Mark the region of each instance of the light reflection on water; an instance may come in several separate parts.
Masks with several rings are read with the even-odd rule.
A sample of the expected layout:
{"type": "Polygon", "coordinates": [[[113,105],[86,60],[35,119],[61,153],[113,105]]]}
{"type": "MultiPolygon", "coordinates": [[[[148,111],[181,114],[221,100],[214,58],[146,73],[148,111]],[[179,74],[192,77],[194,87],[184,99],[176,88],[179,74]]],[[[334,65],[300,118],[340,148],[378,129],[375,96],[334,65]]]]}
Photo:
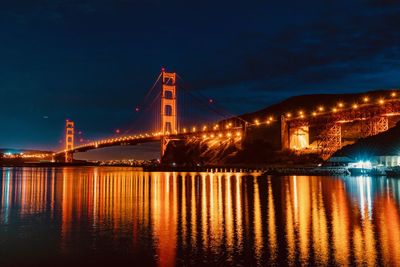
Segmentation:
{"type": "Polygon", "coordinates": [[[298,176],[282,177],[252,177],[237,173],[208,174],[204,173],[146,173],[127,168],[103,168],[5,168],[1,170],[0,189],[0,265],[62,264],[69,265],[77,262],[92,265],[108,263],[139,263],[163,266],[200,264],[223,265],[288,265],[308,264],[317,265],[352,265],[356,264],[379,265],[394,265],[400,262],[400,179],[360,177],[343,178],[298,176]]]}

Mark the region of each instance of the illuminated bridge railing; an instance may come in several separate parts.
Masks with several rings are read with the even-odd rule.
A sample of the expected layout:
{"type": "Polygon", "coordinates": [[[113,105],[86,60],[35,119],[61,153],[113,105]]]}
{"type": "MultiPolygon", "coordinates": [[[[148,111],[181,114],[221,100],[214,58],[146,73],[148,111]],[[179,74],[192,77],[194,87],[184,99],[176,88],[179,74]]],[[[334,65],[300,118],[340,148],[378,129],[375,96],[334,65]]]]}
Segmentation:
{"type": "Polygon", "coordinates": [[[189,130],[183,129],[182,131],[172,134],[168,134],[164,135],[160,133],[147,133],[132,135],[109,138],[90,142],[82,145],[76,146],[73,149],[60,151],[55,154],[61,154],[67,152],[83,152],[94,149],[113,146],[124,145],[135,145],[140,143],[144,143],[158,141],[165,137],[172,139],[184,139],[188,138],[193,137],[199,138],[204,140],[217,139],[226,138],[224,139],[235,138],[241,138],[243,129],[242,127],[229,127],[223,128],[215,127],[210,129],[204,128],[197,130],[197,128],[193,128],[189,130]]]}
{"type": "Polygon", "coordinates": [[[354,104],[347,108],[341,107],[339,102],[338,106],[329,111],[323,111],[317,112],[315,111],[310,114],[306,115],[306,113],[302,111],[299,111],[298,116],[294,117],[290,114],[285,114],[285,121],[293,127],[294,126],[308,125],[312,124],[314,125],[330,123],[330,122],[343,123],[367,119],[379,116],[393,116],[400,115],[400,99],[392,99],[384,100],[380,99],[377,103],[370,103],[368,102],[360,104],[354,104]]]}

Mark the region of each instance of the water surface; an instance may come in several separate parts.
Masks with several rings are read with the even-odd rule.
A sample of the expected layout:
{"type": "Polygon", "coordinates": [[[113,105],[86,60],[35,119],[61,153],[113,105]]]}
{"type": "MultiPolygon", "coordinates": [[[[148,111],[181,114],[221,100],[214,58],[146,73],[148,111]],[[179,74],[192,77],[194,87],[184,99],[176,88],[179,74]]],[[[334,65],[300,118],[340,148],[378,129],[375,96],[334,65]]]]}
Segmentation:
{"type": "Polygon", "coordinates": [[[348,177],[344,178],[299,176],[277,177],[258,177],[237,173],[147,173],[128,168],[88,167],[68,167],[64,168],[0,168],[0,266],[111,265],[155,265],[162,266],[185,265],[230,265],[249,266],[274,264],[279,266],[292,265],[394,265],[400,263],[400,179],[360,177],[348,177]]]}

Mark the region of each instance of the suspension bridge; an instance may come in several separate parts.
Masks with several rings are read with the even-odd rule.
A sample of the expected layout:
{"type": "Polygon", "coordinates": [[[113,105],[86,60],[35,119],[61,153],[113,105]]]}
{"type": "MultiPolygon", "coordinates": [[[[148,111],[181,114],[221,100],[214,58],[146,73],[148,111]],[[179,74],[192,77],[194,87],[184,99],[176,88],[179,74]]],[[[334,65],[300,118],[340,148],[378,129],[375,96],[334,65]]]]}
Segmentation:
{"type": "MultiPolygon", "coordinates": [[[[214,101],[210,99],[205,100],[204,98],[189,92],[187,93],[190,97],[204,106],[219,116],[224,122],[209,123],[204,124],[200,127],[193,126],[189,127],[182,127],[179,122],[180,116],[177,104],[177,80],[178,76],[176,73],[168,72],[163,69],[155,82],[146,95],[144,102],[151,102],[149,106],[154,109],[149,112],[149,107],[143,110],[146,114],[155,113],[154,119],[155,127],[150,131],[145,131],[133,134],[124,134],[108,138],[87,142],[83,144],[75,145],[75,125],[74,121],[66,120],[65,129],[65,138],[64,142],[65,146],[64,150],[55,153],[55,158],[61,159],[68,163],[73,161],[73,155],[78,152],[84,152],[95,149],[117,146],[130,146],[145,143],[160,141],[160,159],[163,158],[169,142],[173,140],[183,140],[189,138],[214,139],[214,138],[235,139],[241,139],[246,127],[247,122],[239,117],[233,115],[226,111],[211,105],[214,101]],[[147,101],[154,92],[156,88],[162,88],[155,95],[151,101],[147,101]],[[161,87],[157,86],[160,81],[161,87]],[[229,117],[229,121],[225,120],[229,117]]],[[[140,107],[136,107],[136,111],[140,111],[140,107]]],[[[146,118],[148,121],[152,118],[146,118]]]]}
{"type": "MultiPolygon", "coordinates": [[[[396,91],[392,90],[389,96],[372,99],[366,96],[350,104],[341,102],[330,108],[320,106],[308,111],[300,110],[296,113],[288,112],[281,114],[271,114],[264,119],[253,118],[245,120],[240,116],[233,115],[227,111],[212,105],[214,101],[194,94],[180,83],[179,88],[208,110],[219,116],[219,121],[211,123],[210,122],[197,126],[183,127],[181,109],[177,105],[178,92],[177,80],[179,76],[174,72],[166,72],[163,68],[160,74],[144,98],[146,103],[150,103],[148,108],[143,110],[145,114],[154,114],[153,118],[144,119],[153,124],[152,130],[133,133],[126,132],[117,136],[75,144],[75,125],[73,121],[67,120],[65,126],[65,148],[53,154],[58,161],[72,162],[74,153],[115,146],[129,146],[152,142],[160,142],[160,160],[164,155],[170,141],[181,140],[186,140],[190,138],[205,140],[231,139],[236,141],[244,139],[247,131],[253,127],[267,127],[275,123],[280,123],[280,140],[268,140],[272,142],[280,142],[281,150],[290,150],[300,153],[315,153],[327,160],[333,153],[342,147],[343,127],[348,124],[357,123],[360,130],[355,138],[362,138],[378,134],[389,129],[389,118],[400,117],[400,99],[396,91]],[[312,135],[314,140],[310,140],[312,135]]],[[[190,116],[188,120],[190,125],[195,125],[196,118],[190,116]]],[[[133,127],[138,129],[137,125],[143,125],[137,122],[133,127]]],[[[136,111],[140,111],[141,107],[136,107],[136,111]]]]}

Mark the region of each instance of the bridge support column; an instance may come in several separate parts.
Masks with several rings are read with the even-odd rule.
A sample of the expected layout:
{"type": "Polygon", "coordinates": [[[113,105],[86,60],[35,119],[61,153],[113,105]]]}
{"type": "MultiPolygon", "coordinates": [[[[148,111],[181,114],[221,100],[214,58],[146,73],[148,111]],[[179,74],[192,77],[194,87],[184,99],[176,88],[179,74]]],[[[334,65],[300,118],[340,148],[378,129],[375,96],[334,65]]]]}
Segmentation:
{"type": "Polygon", "coordinates": [[[73,157],[74,139],[74,122],[69,120],[66,120],[65,133],[65,162],[69,163],[73,161],[73,157]]]}
{"type": "Polygon", "coordinates": [[[281,118],[281,148],[282,150],[286,150],[290,148],[289,143],[289,126],[284,115],[282,115],[281,118]]]}
{"type": "Polygon", "coordinates": [[[370,119],[363,121],[361,127],[361,136],[364,137],[372,136],[388,130],[389,127],[388,118],[387,116],[382,116],[378,117],[374,117],[370,119]]]}
{"type": "Polygon", "coordinates": [[[341,148],[341,125],[338,123],[331,123],[326,125],[325,129],[320,136],[318,147],[321,149],[321,155],[324,160],[328,159],[331,155],[339,149],[341,148]]]}

